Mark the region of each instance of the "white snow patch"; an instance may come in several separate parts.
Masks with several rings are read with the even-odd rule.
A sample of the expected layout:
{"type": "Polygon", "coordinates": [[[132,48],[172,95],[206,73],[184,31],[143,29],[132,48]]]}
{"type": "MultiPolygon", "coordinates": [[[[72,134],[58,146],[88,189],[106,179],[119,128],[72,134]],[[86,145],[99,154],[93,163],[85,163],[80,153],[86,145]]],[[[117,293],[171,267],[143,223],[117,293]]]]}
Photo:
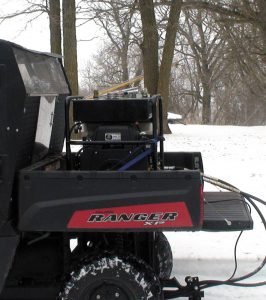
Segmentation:
{"type": "Polygon", "coordinates": [[[143,289],[147,289],[146,288],[148,285],[146,281],[144,279],[143,277],[139,283],[143,288],[143,289]]]}
{"type": "Polygon", "coordinates": [[[182,115],[177,114],[169,112],[168,111],[168,116],[167,114],[168,119],[181,120],[182,119],[182,115]]]}

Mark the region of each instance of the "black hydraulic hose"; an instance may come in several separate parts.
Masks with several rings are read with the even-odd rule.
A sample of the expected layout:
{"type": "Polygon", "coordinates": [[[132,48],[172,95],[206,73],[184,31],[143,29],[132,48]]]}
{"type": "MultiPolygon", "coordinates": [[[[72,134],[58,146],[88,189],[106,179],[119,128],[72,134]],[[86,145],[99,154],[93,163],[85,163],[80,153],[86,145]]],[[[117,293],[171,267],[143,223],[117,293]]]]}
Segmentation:
{"type": "Polygon", "coordinates": [[[222,285],[226,285],[238,287],[257,287],[266,285],[266,281],[255,283],[236,283],[228,281],[213,281],[209,280],[211,281],[205,281],[208,282],[204,285],[206,286],[201,286],[202,282],[198,282],[200,283],[200,290],[202,290],[213,287],[222,285]]]}
{"type": "MultiPolygon", "coordinates": [[[[229,281],[235,282],[244,280],[253,276],[256,274],[265,266],[266,262],[266,255],[263,261],[260,266],[253,271],[248,274],[245,275],[237,278],[232,279],[229,281]]],[[[254,208],[257,212],[261,219],[265,229],[266,231],[266,221],[263,215],[260,210],[255,203],[251,199],[247,198],[246,199],[254,208]]]]}
{"type": "Polygon", "coordinates": [[[235,265],[234,270],[232,274],[228,280],[229,280],[233,279],[236,273],[238,268],[237,253],[237,247],[240,239],[243,233],[243,231],[241,231],[237,238],[234,249],[234,261],[235,265]]]}
{"type": "Polygon", "coordinates": [[[266,201],[263,200],[250,194],[244,192],[240,190],[236,187],[227,182],[220,179],[203,174],[202,175],[205,181],[216,185],[218,185],[213,182],[216,182],[220,184],[219,186],[223,188],[224,187],[228,190],[238,193],[245,197],[250,198],[266,206],[266,201]]]}
{"type": "Polygon", "coordinates": [[[244,197],[248,199],[252,199],[266,206],[266,201],[263,200],[259,198],[244,192],[241,192],[241,193],[244,197]]]}
{"type": "Polygon", "coordinates": [[[241,191],[239,189],[232,185],[220,179],[210,176],[206,175],[202,173],[201,174],[203,177],[204,181],[214,185],[225,189],[236,193],[240,193],[241,191]]]}

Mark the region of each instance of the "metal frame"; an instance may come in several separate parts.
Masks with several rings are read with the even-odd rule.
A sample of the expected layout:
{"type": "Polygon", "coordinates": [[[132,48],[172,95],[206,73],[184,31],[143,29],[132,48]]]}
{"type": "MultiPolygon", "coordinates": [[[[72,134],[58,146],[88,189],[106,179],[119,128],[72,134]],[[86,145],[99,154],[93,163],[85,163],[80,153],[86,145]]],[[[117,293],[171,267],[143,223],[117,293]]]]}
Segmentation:
{"type": "MultiPolygon", "coordinates": [[[[163,143],[164,139],[163,134],[163,122],[162,103],[162,99],[160,95],[156,95],[147,99],[152,105],[152,116],[151,120],[152,128],[152,138],[148,140],[142,141],[123,141],[122,143],[125,145],[151,145],[152,151],[152,157],[153,169],[156,170],[158,169],[158,162],[160,162],[160,169],[164,169],[164,148],[163,143]],[[159,142],[160,156],[158,153],[157,146],[159,142]]],[[[65,121],[66,119],[66,149],[67,169],[70,170],[73,168],[71,150],[71,145],[89,146],[92,145],[110,145],[121,144],[121,141],[87,141],[75,140],[71,139],[71,136],[74,126],[82,124],[79,122],[75,124],[70,129],[70,106],[72,101],[84,99],[82,97],[76,96],[70,96],[66,98],[65,121]]],[[[90,101],[101,101],[99,100],[87,100],[90,101]]],[[[78,121],[77,119],[73,122],[78,121]]]]}

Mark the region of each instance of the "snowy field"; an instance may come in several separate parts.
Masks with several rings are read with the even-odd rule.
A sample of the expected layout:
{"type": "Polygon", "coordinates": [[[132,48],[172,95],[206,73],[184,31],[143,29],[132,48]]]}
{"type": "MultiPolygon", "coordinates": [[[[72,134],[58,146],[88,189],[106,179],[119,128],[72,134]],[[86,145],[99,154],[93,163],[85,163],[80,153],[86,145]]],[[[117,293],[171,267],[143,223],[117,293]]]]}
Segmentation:
{"type": "MultiPolygon", "coordinates": [[[[266,200],[266,127],[205,126],[193,125],[171,125],[173,135],[166,135],[165,151],[201,151],[203,158],[205,174],[220,178],[236,186],[246,192],[266,200]]],[[[205,232],[191,233],[176,233],[172,232],[166,234],[172,246],[175,263],[173,274],[182,281],[185,275],[196,275],[203,279],[216,279],[223,280],[228,278],[234,269],[233,256],[234,246],[238,233],[209,233],[205,232]]],[[[241,237],[238,248],[239,268],[238,276],[247,273],[260,264],[266,253],[266,235],[262,223],[253,211],[254,230],[246,232],[241,237]]],[[[206,300],[229,299],[259,300],[266,299],[266,286],[258,288],[217,287],[206,290],[206,300]]],[[[266,270],[262,270],[258,276],[254,277],[253,281],[266,280],[266,270]]],[[[217,191],[217,188],[205,184],[205,190],[217,191]]],[[[266,207],[258,206],[263,210],[264,216],[266,216],[266,207]]]]}

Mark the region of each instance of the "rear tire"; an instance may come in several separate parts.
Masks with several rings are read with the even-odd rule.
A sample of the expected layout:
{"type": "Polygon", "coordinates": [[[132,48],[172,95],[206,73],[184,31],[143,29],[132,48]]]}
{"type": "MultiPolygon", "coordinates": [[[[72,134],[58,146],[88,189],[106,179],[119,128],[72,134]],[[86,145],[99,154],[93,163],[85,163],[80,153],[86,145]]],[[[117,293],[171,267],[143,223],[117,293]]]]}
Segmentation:
{"type": "Polygon", "coordinates": [[[91,260],[91,261],[83,264],[78,271],[72,272],[70,280],[66,283],[62,293],[60,294],[59,299],[62,300],[142,300],[156,300],[163,299],[160,283],[151,268],[143,261],[131,255],[127,256],[108,255],[103,257],[91,260]]]}
{"type": "Polygon", "coordinates": [[[161,232],[157,232],[156,235],[155,243],[156,259],[156,263],[158,267],[158,277],[162,279],[166,279],[170,278],[173,266],[173,258],[170,244],[165,235],[161,232]]]}

